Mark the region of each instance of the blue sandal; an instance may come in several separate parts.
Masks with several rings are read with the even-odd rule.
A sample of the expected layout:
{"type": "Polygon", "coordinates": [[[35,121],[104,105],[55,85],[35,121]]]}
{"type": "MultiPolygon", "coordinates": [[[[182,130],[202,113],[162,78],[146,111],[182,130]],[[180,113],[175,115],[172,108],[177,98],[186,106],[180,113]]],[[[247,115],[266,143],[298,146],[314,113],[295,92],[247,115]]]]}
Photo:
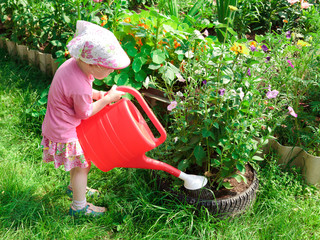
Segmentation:
{"type": "Polygon", "coordinates": [[[70,204],[69,215],[77,217],[78,216],[88,216],[97,217],[101,216],[106,212],[106,208],[104,207],[100,207],[94,206],[94,205],[90,203],[86,203],[86,205],[83,209],[77,210],[74,209],[71,203],[71,206],[70,204]]]}

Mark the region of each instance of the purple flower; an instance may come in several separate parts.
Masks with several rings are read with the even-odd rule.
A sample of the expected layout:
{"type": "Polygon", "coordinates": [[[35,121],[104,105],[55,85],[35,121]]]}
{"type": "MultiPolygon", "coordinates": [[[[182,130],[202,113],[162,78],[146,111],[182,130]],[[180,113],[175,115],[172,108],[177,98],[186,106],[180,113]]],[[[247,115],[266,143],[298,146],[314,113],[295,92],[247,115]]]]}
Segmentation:
{"type": "Polygon", "coordinates": [[[292,32],[288,31],[286,33],[286,38],[289,39],[291,38],[291,33],[292,32]]]}
{"type": "Polygon", "coordinates": [[[292,107],[289,106],[288,108],[289,112],[289,114],[296,118],[297,118],[297,115],[292,107]]]}
{"type": "Polygon", "coordinates": [[[218,91],[218,92],[220,96],[223,96],[225,93],[226,89],[223,88],[218,91]]]}
{"type": "Polygon", "coordinates": [[[264,52],[267,52],[268,51],[268,47],[266,45],[262,45],[261,48],[264,52]]]}
{"type": "Polygon", "coordinates": [[[207,83],[206,79],[205,81],[204,79],[202,82],[203,85],[206,85],[207,83]]]}
{"type": "Polygon", "coordinates": [[[256,51],[257,50],[255,46],[253,45],[250,46],[251,51],[256,51]]]}
{"type": "Polygon", "coordinates": [[[247,71],[248,76],[251,76],[251,71],[249,67],[247,71]]]}
{"type": "Polygon", "coordinates": [[[175,107],[176,109],[177,103],[176,101],[173,101],[168,105],[167,110],[170,111],[172,111],[175,107]]]}
{"type": "Polygon", "coordinates": [[[287,60],[287,62],[288,62],[290,67],[294,68],[294,67],[290,60],[287,60]]]}
{"type": "Polygon", "coordinates": [[[275,98],[276,98],[279,93],[279,91],[275,90],[271,91],[268,91],[266,95],[268,99],[275,98]]]}
{"type": "Polygon", "coordinates": [[[266,56],[266,61],[264,62],[268,63],[270,61],[271,57],[269,55],[267,58],[266,56]]]}

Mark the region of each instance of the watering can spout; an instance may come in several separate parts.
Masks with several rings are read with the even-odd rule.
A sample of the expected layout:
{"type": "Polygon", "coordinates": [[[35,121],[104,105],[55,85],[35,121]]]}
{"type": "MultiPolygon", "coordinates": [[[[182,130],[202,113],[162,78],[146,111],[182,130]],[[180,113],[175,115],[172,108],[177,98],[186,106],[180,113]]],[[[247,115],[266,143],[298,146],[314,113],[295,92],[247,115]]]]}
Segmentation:
{"type": "Polygon", "coordinates": [[[184,187],[189,190],[197,190],[202,188],[206,186],[208,181],[206,177],[202,176],[187,174],[168,164],[148,157],[144,155],[143,154],[142,158],[136,160],[138,161],[132,161],[126,164],[126,167],[133,168],[140,168],[157,170],[161,170],[166,172],[174,176],[179,178],[184,181],[184,187]]]}
{"type": "Polygon", "coordinates": [[[128,168],[141,168],[146,169],[161,170],[166,172],[176,177],[179,177],[181,173],[181,171],[168,164],[161,161],[150,158],[145,155],[142,155],[142,157],[138,159],[127,162],[125,167],[128,168]]]}

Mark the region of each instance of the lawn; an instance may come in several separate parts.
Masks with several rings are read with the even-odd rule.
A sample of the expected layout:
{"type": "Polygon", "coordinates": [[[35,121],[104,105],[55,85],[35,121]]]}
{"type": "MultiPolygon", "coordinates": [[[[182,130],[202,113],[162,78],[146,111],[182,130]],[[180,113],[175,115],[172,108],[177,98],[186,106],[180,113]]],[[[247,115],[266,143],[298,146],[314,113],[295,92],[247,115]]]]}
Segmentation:
{"type": "Polygon", "coordinates": [[[69,175],[61,168],[56,170],[52,164],[42,163],[41,134],[42,117],[32,117],[25,111],[33,106],[40,97],[41,92],[50,84],[50,78],[42,75],[40,71],[10,58],[5,50],[0,49],[0,97],[1,101],[0,116],[0,206],[0,239],[251,239],[320,239],[320,225],[319,190],[306,184],[300,174],[299,169],[283,168],[277,165],[277,155],[269,154],[264,161],[257,166],[260,185],[256,201],[252,208],[243,214],[233,218],[217,219],[204,210],[198,211],[192,207],[181,204],[167,193],[158,190],[149,170],[129,169],[115,169],[105,173],[93,167],[89,176],[89,185],[102,191],[100,198],[90,199],[94,203],[108,207],[107,215],[97,219],[83,218],[73,218],[68,215],[70,200],[65,193],[69,175]]]}

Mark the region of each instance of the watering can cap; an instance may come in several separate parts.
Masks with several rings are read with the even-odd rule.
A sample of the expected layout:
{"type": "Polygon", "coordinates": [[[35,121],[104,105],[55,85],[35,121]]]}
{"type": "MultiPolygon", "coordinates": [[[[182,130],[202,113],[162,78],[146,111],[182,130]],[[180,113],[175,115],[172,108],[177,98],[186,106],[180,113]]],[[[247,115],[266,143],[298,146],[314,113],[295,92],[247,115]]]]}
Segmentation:
{"type": "Polygon", "coordinates": [[[130,64],[130,60],[128,56],[121,46],[119,42],[113,33],[107,29],[92,23],[86,21],[78,20],[76,26],[76,33],[74,38],[68,43],[67,47],[69,51],[71,56],[77,59],[81,59],[83,61],[88,64],[93,64],[102,66],[107,68],[116,69],[121,69],[125,68],[130,64]]]}

